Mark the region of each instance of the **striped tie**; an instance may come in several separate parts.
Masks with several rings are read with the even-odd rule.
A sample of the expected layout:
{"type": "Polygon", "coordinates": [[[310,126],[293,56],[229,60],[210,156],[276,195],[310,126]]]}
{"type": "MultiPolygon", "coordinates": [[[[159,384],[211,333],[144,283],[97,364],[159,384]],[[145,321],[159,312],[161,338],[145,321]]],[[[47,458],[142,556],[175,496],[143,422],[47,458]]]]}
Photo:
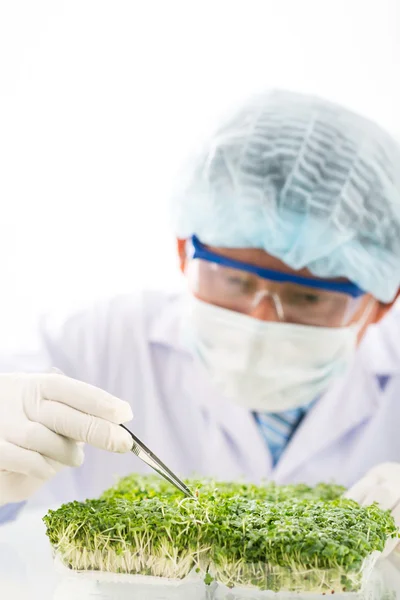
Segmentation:
{"type": "Polygon", "coordinates": [[[273,466],[277,464],[296,428],[310,407],[306,407],[298,408],[278,413],[255,413],[254,416],[264,439],[270,450],[272,458],[273,466]]]}

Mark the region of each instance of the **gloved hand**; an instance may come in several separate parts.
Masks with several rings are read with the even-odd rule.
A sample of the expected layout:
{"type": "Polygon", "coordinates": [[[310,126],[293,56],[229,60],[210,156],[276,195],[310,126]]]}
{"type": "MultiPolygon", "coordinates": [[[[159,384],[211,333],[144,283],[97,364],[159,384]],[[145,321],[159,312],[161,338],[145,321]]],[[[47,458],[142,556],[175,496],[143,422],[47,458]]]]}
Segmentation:
{"type": "Polygon", "coordinates": [[[64,466],[80,466],[84,458],[82,443],[88,443],[99,448],[114,452],[128,452],[133,445],[129,433],[117,425],[131,420],[133,416],[129,404],[95,387],[59,374],[0,374],[0,505],[26,500],[47,480],[53,476],[64,466]]]}
{"type": "MultiPolygon", "coordinates": [[[[385,463],[377,466],[370,470],[367,474],[345,493],[345,497],[355,500],[360,504],[366,506],[376,502],[385,510],[390,510],[397,525],[400,526],[400,463],[385,463]]],[[[392,552],[399,542],[399,539],[389,539],[383,552],[383,557],[387,556],[392,552]]]]}

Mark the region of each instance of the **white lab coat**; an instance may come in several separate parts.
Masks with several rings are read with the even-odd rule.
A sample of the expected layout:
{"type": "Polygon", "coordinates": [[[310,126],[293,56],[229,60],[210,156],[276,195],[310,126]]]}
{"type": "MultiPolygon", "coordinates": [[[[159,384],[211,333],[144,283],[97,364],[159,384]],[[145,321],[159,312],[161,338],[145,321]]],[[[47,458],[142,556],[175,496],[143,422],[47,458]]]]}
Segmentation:
{"type": "MultiPolygon", "coordinates": [[[[18,358],[17,367],[27,371],[47,370],[55,366],[68,375],[100,387],[129,402],[135,415],[131,428],[171,468],[183,477],[196,474],[228,479],[244,478],[255,481],[271,479],[280,483],[333,481],[349,486],[376,464],[387,461],[400,461],[400,311],[395,309],[378,325],[370,328],[347,375],[339,381],[318,401],[299,428],[276,467],[272,468],[270,454],[250,412],[234,405],[219,394],[211,385],[202,369],[186,350],[180,340],[179,326],[184,296],[149,292],[135,296],[116,297],[61,321],[50,320],[40,330],[42,350],[34,355],[18,358]]],[[[87,446],[85,464],[78,469],[64,469],[33,498],[32,503],[47,507],[65,501],[96,496],[115,481],[116,477],[144,470],[142,463],[132,454],[116,455],[87,446]]]]}

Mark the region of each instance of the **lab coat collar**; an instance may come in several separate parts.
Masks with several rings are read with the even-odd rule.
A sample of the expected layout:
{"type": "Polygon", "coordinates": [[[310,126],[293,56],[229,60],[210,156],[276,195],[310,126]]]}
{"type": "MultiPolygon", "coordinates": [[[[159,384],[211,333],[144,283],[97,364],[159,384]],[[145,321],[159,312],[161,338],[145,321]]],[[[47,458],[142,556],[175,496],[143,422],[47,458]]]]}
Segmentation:
{"type": "MultiPolygon", "coordinates": [[[[193,359],[193,369],[185,369],[182,373],[184,393],[191,397],[198,405],[206,420],[210,419],[217,427],[211,427],[209,433],[210,437],[205,458],[205,470],[211,461],[215,460],[215,452],[219,453],[224,452],[224,441],[229,440],[229,445],[232,451],[236,447],[237,452],[230,452],[230,459],[228,455],[218,457],[227,473],[237,471],[239,477],[244,477],[254,481],[260,481],[270,473],[272,468],[271,458],[259,429],[252,414],[249,410],[236,405],[221,395],[212,384],[201,364],[193,359]],[[227,468],[229,459],[241,464],[231,465],[231,469],[227,468]],[[192,390],[195,381],[196,390],[192,390]]],[[[149,336],[151,344],[160,344],[186,354],[192,360],[190,353],[186,348],[182,339],[180,327],[180,316],[185,308],[185,294],[171,299],[157,317],[150,329],[149,336]]]]}
{"type": "Polygon", "coordinates": [[[153,319],[149,327],[149,339],[150,343],[163,345],[174,349],[175,350],[189,354],[189,350],[185,347],[181,333],[181,316],[185,309],[187,294],[181,293],[168,296],[166,301],[161,310],[153,319]]]}
{"type": "Polygon", "coordinates": [[[237,477],[246,479],[259,483],[272,473],[272,459],[261,433],[252,413],[247,409],[233,403],[220,394],[210,381],[204,368],[199,362],[193,360],[193,369],[186,370],[182,384],[187,394],[196,402],[205,421],[209,423],[204,460],[204,466],[206,470],[215,462],[220,464],[215,465],[219,478],[225,479],[228,473],[236,473],[237,477]],[[194,380],[196,388],[194,392],[194,380]]]}
{"type": "Polygon", "coordinates": [[[360,355],[367,369],[378,377],[385,376],[391,376],[400,374],[400,305],[396,305],[378,324],[369,327],[364,338],[361,343],[359,350],[360,355]]]}
{"type": "Polygon", "coordinates": [[[276,480],[283,481],[288,479],[309,459],[335,443],[370,419],[383,401],[386,388],[393,376],[399,374],[400,368],[400,310],[394,309],[378,324],[370,327],[360,346],[346,375],[336,382],[332,387],[311,409],[307,417],[301,425],[279,461],[275,472],[276,480]]]}
{"type": "Polygon", "coordinates": [[[363,371],[363,367],[356,358],[350,367],[347,374],[335,383],[314,405],[289,444],[276,467],[275,476],[278,482],[290,479],[303,464],[322,451],[337,443],[342,438],[370,419],[379,406],[382,395],[376,377],[363,371]]]}

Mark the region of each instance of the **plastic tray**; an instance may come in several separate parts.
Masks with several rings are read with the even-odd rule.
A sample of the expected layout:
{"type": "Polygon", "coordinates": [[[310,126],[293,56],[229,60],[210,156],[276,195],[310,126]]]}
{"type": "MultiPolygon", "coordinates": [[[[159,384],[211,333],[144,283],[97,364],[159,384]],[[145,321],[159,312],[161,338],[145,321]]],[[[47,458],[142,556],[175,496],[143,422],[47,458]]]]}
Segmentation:
{"type": "MultiPolygon", "coordinates": [[[[268,599],[285,600],[326,600],[330,593],[307,592],[263,591],[254,588],[236,587],[231,589],[215,581],[208,585],[203,582],[204,575],[193,572],[185,578],[180,580],[146,576],[93,571],[75,571],[65,567],[60,558],[55,556],[55,566],[58,577],[58,584],[54,600],[107,600],[243,600],[264,600],[268,599]]],[[[334,598],[342,600],[383,600],[385,596],[384,583],[378,571],[373,568],[380,554],[376,553],[367,560],[363,569],[361,590],[357,592],[335,592],[334,598]]]]}

